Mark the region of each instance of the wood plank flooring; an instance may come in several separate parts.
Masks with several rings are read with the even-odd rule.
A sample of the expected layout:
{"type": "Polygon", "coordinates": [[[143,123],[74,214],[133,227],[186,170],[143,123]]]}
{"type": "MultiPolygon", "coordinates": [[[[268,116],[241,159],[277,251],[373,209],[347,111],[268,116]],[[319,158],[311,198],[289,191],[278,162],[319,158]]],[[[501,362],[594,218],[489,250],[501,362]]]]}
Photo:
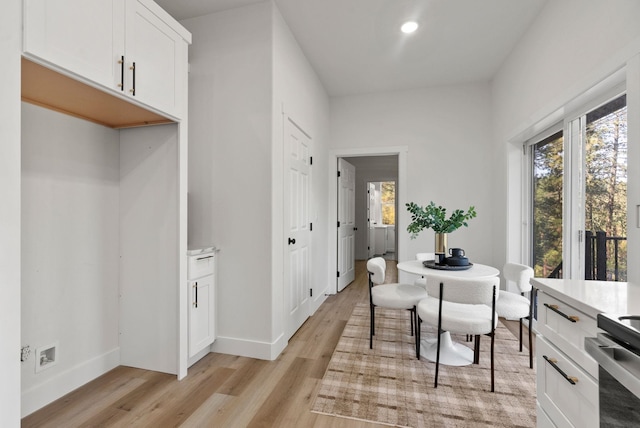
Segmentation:
{"type": "MultiPolygon", "coordinates": [[[[121,366],[111,371],[23,419],[23,427],[255,427],[298,427],[337,428],[384,427],[381,425],[310,413],[314,397],[336,345],[356,303],[368,301],[368,289],[365,262],[356,262],[356,280],[339,294],[330,296],[291,339],[288,346],[274,362],[221,354],[211,353],[190,368],[186,379],[179,381],[172,375],[121,366]]],[[[387,282],[397,281],[395,262],[387,262],[387,282]]]]}

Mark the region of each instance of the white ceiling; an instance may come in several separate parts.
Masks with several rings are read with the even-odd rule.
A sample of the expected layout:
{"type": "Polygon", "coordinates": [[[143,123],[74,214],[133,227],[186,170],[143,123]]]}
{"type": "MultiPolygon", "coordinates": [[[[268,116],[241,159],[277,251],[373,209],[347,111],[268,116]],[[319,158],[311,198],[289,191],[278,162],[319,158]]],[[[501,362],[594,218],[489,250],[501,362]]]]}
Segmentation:
{"type": "MultiPolygon", "coordinates": [[[[547,0],[274,0],[293,33],[330,95],[334,96],[466,83],[490,80],[523,34],[533,21],[547,0]],[[419,31],[410,35],[401,34],[398,27],[406,20],[414,20],[420,23],[419,31]]],[[[263,0],[156,0],[162,7],[179,20],[261,2],[263,0]]]]}

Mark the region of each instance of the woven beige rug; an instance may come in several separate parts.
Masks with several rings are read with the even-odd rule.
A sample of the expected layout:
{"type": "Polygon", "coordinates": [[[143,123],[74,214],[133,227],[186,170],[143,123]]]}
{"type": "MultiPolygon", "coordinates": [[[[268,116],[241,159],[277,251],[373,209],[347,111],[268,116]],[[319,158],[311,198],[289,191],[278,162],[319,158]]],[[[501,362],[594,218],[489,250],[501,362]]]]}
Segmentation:
{"type": "MultiPolygon", "coordinates": [[[[419,362],[415,357],[414,340],[410,335],[409,314],[404,311],[376,309],[376,332],[373,343],[373,350],[369,350],[369,304],[358,304],[354,309],[331,359],[312,408],[313,412],[404,427],[536,427],[535,399],[535,370],[529,369],[528,351],[519,352],[517,339],[501,324],[497,330],[495,346],[495,393],[490,393],[490,337],[482,336],[480,364],[461,367],[440,366],[438,389],[433,387],[435,364],[422,358],[419,362]]],[[[423,324],[423,338],[429,334],[429,329],[423,324]]],[[[454,337],[455,341],[464,342],[464,337],[454,337]]]]}

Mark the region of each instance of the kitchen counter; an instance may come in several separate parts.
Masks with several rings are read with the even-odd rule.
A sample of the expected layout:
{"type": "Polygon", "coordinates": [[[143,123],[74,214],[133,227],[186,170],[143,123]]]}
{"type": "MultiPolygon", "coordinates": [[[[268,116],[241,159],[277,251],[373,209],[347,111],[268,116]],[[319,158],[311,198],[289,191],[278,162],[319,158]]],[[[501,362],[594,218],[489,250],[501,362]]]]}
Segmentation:
{"type": "Polygon", "coordinates": [[[594,318],[600,313],[623,314],[640,314],[640,285],[632,283],[604,281],[560,279],[538,278],[532,278],[531,282],[534,287],[545,293],[562,300],[594,318]]]}

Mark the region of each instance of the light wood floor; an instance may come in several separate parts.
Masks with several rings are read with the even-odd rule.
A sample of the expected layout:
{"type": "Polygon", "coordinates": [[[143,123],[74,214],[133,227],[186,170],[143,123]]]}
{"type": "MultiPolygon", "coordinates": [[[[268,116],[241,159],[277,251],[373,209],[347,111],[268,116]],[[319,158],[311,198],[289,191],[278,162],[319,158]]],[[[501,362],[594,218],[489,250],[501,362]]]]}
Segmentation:
{"type": "MultiPolygon", "coordinates": [[[[368,301],[368,288],[364,261],[356,264],[356,280],[342,292],[328,298],[291,339],[288,346],[275,361],[265,361],[242,357],[211,353],[190,368],[184,381],[176,381],[176,376],[120,366],[21,420],[23,427],[102,427],[108,426],[163,427],[179,426],[186,427],[384,427],[381,425],[310,413],[314,397],[336,345],[355,304],[368,301]]],[[[388,262],[386,282],[398,281],[394,262],[388,262]]]]}

